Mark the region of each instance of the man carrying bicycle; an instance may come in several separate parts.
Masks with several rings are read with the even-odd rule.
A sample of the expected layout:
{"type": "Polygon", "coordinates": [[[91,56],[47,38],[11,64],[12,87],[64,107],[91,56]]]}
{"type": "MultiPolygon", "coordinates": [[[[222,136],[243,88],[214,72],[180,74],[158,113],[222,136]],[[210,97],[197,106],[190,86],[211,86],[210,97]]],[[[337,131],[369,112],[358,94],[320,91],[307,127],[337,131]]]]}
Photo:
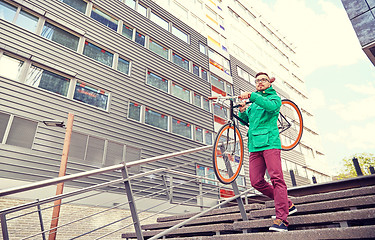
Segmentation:
{"type": "Polygon", "coordinates": [[[281,149],[281,144],[277,122],[278,117],[281,104],[281,100],[271,85],[275,78],[270,79],[267,73],[259,72],[256,76],[255,81],[257,92],[245,92],[241,94],[241,99],[248,99],[253,103],[247,108],[245,102],[240,103],[239,112],[238,116],[244,121],[249,124],[248,137],[248,146],[250,154],[249,163],[250,180],[253,187],[265,195],[273,199],[275,204],[276,219],[269,230],[274,231],[288,231],[288,225],[287,216],[297,211],[296,206],[287,198],[287,187],[284,181],[280,155],[281,149]],[[264,176],[267,169],[271,179],[272,185],[265,181],[264,176]]]}

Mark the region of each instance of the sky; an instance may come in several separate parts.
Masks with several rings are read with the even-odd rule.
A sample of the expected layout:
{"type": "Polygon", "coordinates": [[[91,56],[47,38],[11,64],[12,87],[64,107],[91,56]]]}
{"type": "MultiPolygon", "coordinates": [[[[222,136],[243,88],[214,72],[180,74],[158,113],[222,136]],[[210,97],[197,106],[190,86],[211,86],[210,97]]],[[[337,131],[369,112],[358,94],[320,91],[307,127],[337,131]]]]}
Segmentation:
{"type": "Polygon", "coordinates": [[[340,0],[288,0],[286,5],[286,0],[255,0],[260,7],[262,15],[275,27],[296,47],[297,60],[301,67],[302,78],[305,82],[316,121],[317,130],[320,135],[329,171],[333,175],[343,168],[342,158],[351,158],[353,154],[362,153],[370,153],[375,154],[375,68],[363,51],[345,10],[340,0]]]}

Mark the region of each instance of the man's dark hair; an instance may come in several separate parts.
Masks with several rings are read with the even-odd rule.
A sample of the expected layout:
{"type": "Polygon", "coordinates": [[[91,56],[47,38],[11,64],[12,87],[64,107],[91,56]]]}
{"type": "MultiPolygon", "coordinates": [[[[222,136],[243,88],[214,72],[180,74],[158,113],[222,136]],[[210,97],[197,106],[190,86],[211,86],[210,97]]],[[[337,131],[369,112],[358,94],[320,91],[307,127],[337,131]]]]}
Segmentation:
{"type": "Polygon", "coordinates": [[[260,75],[265,75],[269,78],[268,74],[263,72],[258,72],[255,77],[255,78],[259,76],[260,75]]]}

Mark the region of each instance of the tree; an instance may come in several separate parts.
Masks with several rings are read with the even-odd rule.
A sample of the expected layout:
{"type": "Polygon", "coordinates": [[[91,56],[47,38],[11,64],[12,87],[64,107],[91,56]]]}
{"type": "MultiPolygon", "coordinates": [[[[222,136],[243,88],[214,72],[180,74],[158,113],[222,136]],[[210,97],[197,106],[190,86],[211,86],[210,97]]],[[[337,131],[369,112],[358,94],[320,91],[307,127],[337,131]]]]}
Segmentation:
{"type": "Polygon", "coordinates": [[[359,154],[357,153],[348,158],[343,158],[344,165],[343,169],[340,170],[338,177],[337,175],[337,179],[343,179],[356,177],[357,175],[355,168],[353,164],[353,160],[352,160],[354,157],[357,158],[362,171],[363,175],[369,175],[371,174],[369,168],[370,166],[375,167],[375,155],[371,153],[361,153],[359,154]]]}

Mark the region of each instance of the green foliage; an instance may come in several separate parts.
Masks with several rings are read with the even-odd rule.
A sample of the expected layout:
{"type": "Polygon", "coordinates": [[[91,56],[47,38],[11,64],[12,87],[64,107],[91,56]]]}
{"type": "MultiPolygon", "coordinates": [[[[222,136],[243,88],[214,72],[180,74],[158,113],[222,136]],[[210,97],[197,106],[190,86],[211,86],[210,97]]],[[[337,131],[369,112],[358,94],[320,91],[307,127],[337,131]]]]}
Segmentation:
{"type": "Polygon", "coordinates": [[[339,173],[339,174],[336,179],[341,179],[352,178],[357,176],[357,174],[352,160],[354,157],[357,158],[362,171],[363,175],[369,175],[371,174],[369,168],[371,166],[375,167],[375,155],[371,153],[362,153],[360,154],[355,154],[348,158],[344,158],[343,160],[344,166],[339,173]]]}

